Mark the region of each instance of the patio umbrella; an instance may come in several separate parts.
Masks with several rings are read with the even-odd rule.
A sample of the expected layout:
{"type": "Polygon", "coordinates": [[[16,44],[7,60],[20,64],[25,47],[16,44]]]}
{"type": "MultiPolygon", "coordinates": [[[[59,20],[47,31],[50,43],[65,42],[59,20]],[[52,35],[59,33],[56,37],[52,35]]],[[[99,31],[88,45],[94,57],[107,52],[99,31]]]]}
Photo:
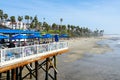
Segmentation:
{"type": "Polygon", "coordinates": [[[19,39],[19,44],[21,47],[21,43],[20,39],[27,39],[29,37],[27,36],[22,34],[18,34],[16,35],[12,37],[11,36],[11,40],[14,40],[19,39]]]}
{"type": "Polygon", "coordinates": [[[4,35],[0,35],[0,39],[8,39],[9,37],[4,35]]]}
{"type": "Polygon", "coordinates": [[[41,37],[43,38],[52,38],[52,35],[50,34],[46,34],[41,37]]]}
{"type": "Polygon", "coordinates": [[[28,36],[20,34],[14,36],[10,39],[27,39],[28,37],[28,36]]]}
{"type": "Polygon", "coordinates": [[[67,34],[63,34],[59,36],[62,38],[67,38],[69,36],[67,34]]]}
{"type": "Polygon", "coordinates": [[[43,37],[39,34],[31,34],[33,35],[28,36],[29,39],[35,38],[39,38],[43,37]]]}

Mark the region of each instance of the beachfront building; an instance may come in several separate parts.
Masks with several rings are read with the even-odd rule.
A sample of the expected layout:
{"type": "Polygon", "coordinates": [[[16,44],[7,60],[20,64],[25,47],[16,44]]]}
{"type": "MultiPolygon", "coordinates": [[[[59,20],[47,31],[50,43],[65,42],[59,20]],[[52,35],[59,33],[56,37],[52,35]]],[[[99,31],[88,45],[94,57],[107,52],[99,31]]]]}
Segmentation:
{"type": "Polygon", "coordinates": [[[17,21],[19,22],[13,22],[13,23],[8,19],[8,20],[3,21],[5,22],[1,22],[1,26],[2,25],[12,29],[18,29],[27,30],[27,24],[22,22],[17,21]]]}

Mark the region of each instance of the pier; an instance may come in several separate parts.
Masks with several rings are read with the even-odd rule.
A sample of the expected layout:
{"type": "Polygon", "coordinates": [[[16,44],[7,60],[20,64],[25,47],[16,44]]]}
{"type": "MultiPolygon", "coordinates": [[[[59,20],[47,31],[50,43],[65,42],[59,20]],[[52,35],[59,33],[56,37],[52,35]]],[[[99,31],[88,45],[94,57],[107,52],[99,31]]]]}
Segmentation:
{"type": "Polygon", "coordinates": [[[46,75],[45,76],[45,80],[48,80],[48,76],[49,77],[54,80],[57,80],[57,78],[56,57],[57,55],[62,54],[68,51],[68,43],[66,42],[54,42],[52,43],[36,45],[27,46],[11,48],[1,49],[0,52],[1,56],[0,54],[0,79],[2,80],[23,80],[28,76],[33,77],[36,79],[34,80],[38,80],[38,71],[39,69],[43,69],[44,70],[46,75]],[[24,67],[26,67],[28,71],[29,72],[25,75],[22,75],[22,73],[24,69],[24,67]],[[51,75],[49,72],[48,74],[49,69],[50,69],[53,68],[54,70],[54,75],[51,75]],[[6,73],[6,77],[3,79],[2,74],[5,73],[6,73]],[[39,61],[44,61],[41,63],[39,63],[39,61]]]}

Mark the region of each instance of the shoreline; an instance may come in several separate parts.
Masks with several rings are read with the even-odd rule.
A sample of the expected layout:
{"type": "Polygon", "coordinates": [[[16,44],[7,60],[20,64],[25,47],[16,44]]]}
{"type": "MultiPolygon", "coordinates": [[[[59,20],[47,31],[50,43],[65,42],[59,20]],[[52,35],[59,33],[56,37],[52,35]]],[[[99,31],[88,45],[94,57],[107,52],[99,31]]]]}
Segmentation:
{"type": "Polygon", "coordinates": [[[67,60],[64,61],[66,62],[71,62],[72,60],[72,62],[83,57],[84,55],[84,54],[88,53],[89,54],[102,54],[106,52],[112,51],[110,47],[106,44],[102,45],[97,44],[97,42],[101,41],[102,40],[109,39],[106,37],[98,37],[96,38],[92,37],[90,38],[80,38],[68,40],[69,46],[69,52],[67,53],[67,57],[71,59],[67,60]]]}
{"type": "MultiPolygon", "coordinates": [[[[120,58],[119,50],[120,46],[116,47],[117,46],[109,47],[115,44],[112,44],[117,41],[115,39],[111,40],[110,37],[106,38],[107,37],[103,38],[102,39],[98,37],[99,38],[81,38],[68,41],[70,45],[69,50],[69,52],[58,57],[58,67],[60,74],[58,74],[58,79],[63,80],[116,80],[114,79],[120,80],[120,73],[118,72],[120,64],[119,66],[119,63],[120,61],[119,56],[120,58]],[[108,40],[106,39],[110,39],[110,42],[105,41],[104,40],[108,40]],[[104,42],[102,43],[101,39],[104,42]],[[99,42],[100,40],[101,42],[99,42]]],[[[117,45],[116,43],[115,45],[117,45]]]]}

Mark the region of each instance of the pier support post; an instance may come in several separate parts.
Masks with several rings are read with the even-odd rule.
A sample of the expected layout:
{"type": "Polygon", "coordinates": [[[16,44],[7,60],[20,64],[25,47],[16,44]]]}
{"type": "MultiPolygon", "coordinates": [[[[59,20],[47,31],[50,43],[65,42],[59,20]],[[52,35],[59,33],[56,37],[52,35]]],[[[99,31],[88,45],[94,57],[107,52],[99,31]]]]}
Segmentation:
{"type": "MultiPolygon", "coordinates": [[[[32,79],[32,71],[30,69],[30,79],[32,79]]],[[[32,63],[30,63],[30,67],[32,67],[32,63]]]]}
{"type": "MultiPolygon", "coordinates": [[[[57,80],[57,73],[55,69],[54,70],[54,79],[57,80]]],[[[54,60],[54,66],[56,69],[56,56],[57,55],[53,56],[54,60]]]]}
{"type": "Polygon", "coordinates": [[[2,73],[0,73],[0,80],[2,77],[2,73]]]}
{"type": "Polygon", "coordinates": [[[16,77],[15,75],[16,79],[16,80],[20,80],[17,78],[19,78],[18,73],[19,71],[17,66],[16,71],[16,77]]]}
{"type": "Polygon", "coordinates": [[[19,69],[20,73],[19,71],[19,80],[22,80],[22,71],[23,69],[20,65],[19,69]]]}
{"type": "Polygon", "coordinates": [[[11,80],[16,80],[16,76],[15,69],[12,69],[11,74],[11,80]]]}
{"type": "Polygon", "coordinates": [[[48,79],[49,74],[48,76],[49,65],[48,64],[49,58],[46,58],[46,75],[45,80],[49,80],[48,79]]]}
{"type": "Polygon", "coordinates": [[[36,61],[35,64],[35,73],[36,77],[35,80],[38,80],[38,61],[36,61]]]}
{"type": "Polygon", "coordinates": [[[10,71],[8,69],[7,74],[7,80],[10,80],[10,71]]]}

